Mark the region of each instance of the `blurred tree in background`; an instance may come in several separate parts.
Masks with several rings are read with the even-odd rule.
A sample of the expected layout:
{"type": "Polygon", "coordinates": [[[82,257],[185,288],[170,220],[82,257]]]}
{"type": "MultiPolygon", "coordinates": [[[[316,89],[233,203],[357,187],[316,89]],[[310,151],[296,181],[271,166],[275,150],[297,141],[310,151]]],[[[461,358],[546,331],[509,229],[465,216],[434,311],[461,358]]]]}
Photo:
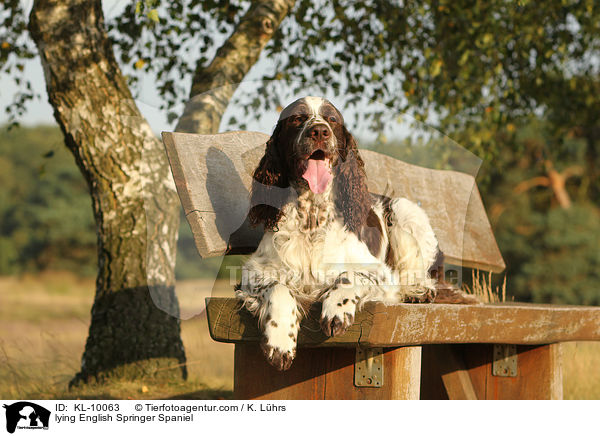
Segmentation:
{"type": "Polygon", "coordinates": [[[73,160],[63,145],[62,135],[56,127],[40,127],[8,131],[4,128],[0,130],[0,225],[0,274],[6,275],[29,271],[38,271],[47,269],[70,270],[83,275],[95,274],[96,237],[88,190],[73,160]]]}
{"type": "Polygon", "coordinates": [[[548,148],[553,134],[549,121],[532,121],[526,125],[520,125],[516,134],[510,138],[514,142],[496,159],[491,179],[482,192],[497,240],[507,264],[508,290],[518,300],[551,303],[586,304],[600,305],[600,291],[597,285],[600,275],[600,203],[591,198],[588,182],[586,140],[572,136],[564,138],[560,147],[548,148]]]}

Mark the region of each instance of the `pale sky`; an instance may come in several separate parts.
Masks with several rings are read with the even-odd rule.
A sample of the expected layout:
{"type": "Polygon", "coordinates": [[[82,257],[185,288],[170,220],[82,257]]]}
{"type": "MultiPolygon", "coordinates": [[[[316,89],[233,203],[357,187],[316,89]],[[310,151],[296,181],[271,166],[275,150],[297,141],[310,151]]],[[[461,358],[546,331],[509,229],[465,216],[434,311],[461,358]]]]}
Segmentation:
{"type": "MultiPolygon", "coordinates": [[[[55,124],[51,106],[48,102],[45,87],[45,82],[40,62],[37,57],[25,63],[25,72],[31,83],[35,92],[41,95],[41,98],[29,102],[27,106],[27,112],[20,122],[25,125],[48,124],[55,124]]],[[[164,111],[159,110],[159,97],[148,84],[151,81],[147,80],[143,84],[137,104],[143,114],[148,120],[153,129],[157,133],[164,130],[172,130],[173,126],[168,123],[164,111]]],[[[14,83],[10,77],[0,76],[0,109],[5,107],[14,99],[14,83]]],[[[104,15],[107,20],[120,13],[128,2],[127,0],[103,0],[104,15]]],[[[9,120],[3,109],[0,113],[0,125],[5,123],[9,120]]],[[[33,0],[21,0],[28,13],[33,3],[33,0]]]]}

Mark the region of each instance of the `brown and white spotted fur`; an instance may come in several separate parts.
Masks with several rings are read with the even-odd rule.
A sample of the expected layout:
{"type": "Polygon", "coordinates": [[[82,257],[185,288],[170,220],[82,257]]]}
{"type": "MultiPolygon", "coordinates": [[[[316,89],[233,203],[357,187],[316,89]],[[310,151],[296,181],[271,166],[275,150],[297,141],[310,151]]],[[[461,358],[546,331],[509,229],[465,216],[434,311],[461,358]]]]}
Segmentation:
{"type": "Polygon", "coordinates": [[[250,222],[265,225],[265,233],[257,249],[244,266],[242,280],[236,288],[236,294],[250,312],[257,316],[263,335],[262,348],[268,361],[279,370],[287,370],[294,359],[300,322],[310,303],[321,303],[320,321],[322,330],[327,336],[341,335],[353,322],[356,309],[367,301],[379,301],[389,304],[434,295],[435,284],[429,272],[439,255],[438,243],[425,212],[416,204],[404,198],[374,200],[367,190],[365,169],[355,141],[346,128],[341,113],[327,100],[316,97],[307,97],[296,101],[283,110],[254,176],[250,222]]]}

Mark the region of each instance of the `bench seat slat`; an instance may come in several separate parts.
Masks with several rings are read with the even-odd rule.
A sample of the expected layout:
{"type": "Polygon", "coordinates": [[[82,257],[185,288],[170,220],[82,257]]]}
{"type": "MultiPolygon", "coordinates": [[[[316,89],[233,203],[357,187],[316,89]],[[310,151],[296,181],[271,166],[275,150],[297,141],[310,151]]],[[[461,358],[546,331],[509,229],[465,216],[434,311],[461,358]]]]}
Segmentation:
{"type": "MultiPolygon", "coordinates": [[[[368,347],[388,347],[430,344],[486,343],[531,345],[573,341],[600,340],[600,307],[542,305],[521,303],[484,304],[480,305],[428,304],[402,304],[387,306],[381,303],[366,303],[363,309],[356,314],[355,323],[340,337],[326,338],[319,328],[318,314],[312,313],[303,321],[298,339],[299,346],[320,347],[354,347],[358,344],[368,347]]],[[[255,318],[240,306],[239,301],[233,298],[207,298],[206,310],[211,337],[216,341],[236,343],[260,341],[260,335],[255,318]]]]}

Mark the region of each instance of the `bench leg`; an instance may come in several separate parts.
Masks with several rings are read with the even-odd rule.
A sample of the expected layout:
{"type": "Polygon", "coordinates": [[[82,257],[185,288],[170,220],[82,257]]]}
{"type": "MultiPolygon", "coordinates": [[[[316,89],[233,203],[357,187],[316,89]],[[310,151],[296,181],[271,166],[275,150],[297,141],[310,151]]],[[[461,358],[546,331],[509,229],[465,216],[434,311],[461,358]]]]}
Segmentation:
{"type": "Polygon", "coordinates": [[[234,397],[238,399],[354,399],[418,399],[420,386],[421,347],[383,348],[384,380],[382,387],[355,387],[354,382],[354,368],[356,353],[354,348],[300,348],[291,368],[284,372],[277,371],[268,364],[257,344],[235,344],[234,397]]]}
{"type": "Polygon", "coordinates": [[[493,358],[493,344],[467,344],[465,345],[435,345],[425,346],[423,352],[421,399],[470,399],[474,397],[481,399],[562,399],[562,374],[560,344],[529,346],[517,345],[517,374],[513,377],[496,376],[492,374],[493,358]]]}

